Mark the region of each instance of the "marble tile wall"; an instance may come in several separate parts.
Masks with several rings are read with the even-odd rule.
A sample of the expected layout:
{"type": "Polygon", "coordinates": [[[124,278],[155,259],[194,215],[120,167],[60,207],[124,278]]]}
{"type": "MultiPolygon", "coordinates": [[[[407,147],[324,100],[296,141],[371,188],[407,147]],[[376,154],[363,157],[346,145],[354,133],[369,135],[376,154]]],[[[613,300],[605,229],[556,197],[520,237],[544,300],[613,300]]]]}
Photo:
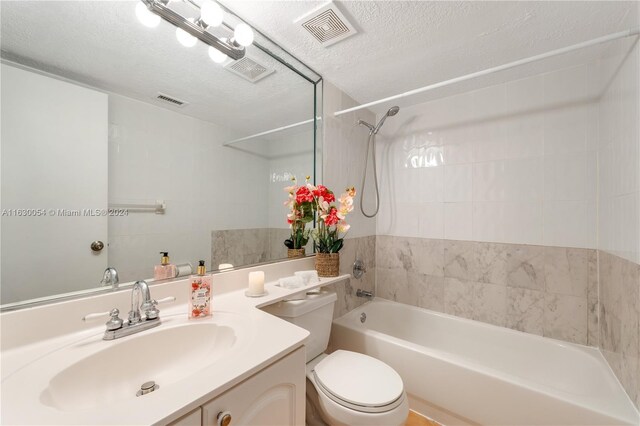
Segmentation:
{"type": "Polygon", "coordinates": [[[378,235],[376,239],[376,252],[377,296],[395,301],[544,336],[581,344],[598,346],[598,291],[596,250],[587,249],[404,237],[378,235]]]}
{"type": "MultiPolygon", "coordinates": [[[[235,266],[241,266],[287,258],[286,248],[283,243],[290,235],[290,229],[272,228],[255,228],[251,229],[217,230],[211,232],[211,265],[215,270],[220,263],[229,263],[235,266]]],[[[311,242],[307,246],[307,253],[311,255],[313,251],[311,242]]]]}
{"type": "Polygon", "coordinates": [[[600,332],[601,340],[600,347],[603,354],[611,367],[633,401],[640,407],[640,265],[604,251],[599,251],[600,306],[600,332]]]}
{"type": "Polygon", "coordinates": [[[377,271],[376,264],[376,236],[367,236],[355,238],[345,240],[345,244],[343,248],[340,252],[340,274],[351,274],[353,264],[356,259],[362,259],[365,263],[366,271],[360,279],[357,279],[352,276],[343,282],[336,283],[324,288],[337,292],[338,298],[334,311],[334,318],[339,317],[356,308],[366,302],[367,300],[363,298],[358,298],[355,294],[357,289],[369,291],[374,291],[377,271]]]}

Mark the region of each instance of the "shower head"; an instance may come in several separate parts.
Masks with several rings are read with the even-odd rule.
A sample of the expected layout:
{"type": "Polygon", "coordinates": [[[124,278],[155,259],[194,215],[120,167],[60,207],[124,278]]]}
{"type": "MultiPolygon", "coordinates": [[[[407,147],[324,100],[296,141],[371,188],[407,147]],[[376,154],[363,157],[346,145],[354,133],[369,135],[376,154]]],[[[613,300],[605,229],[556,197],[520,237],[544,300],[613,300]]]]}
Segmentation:
{"type": "Polygon", "coordinates": [[[399,106],[393,106],[388,110],[376,126],[371,125],[363,120],[358,120],[357,124],[366,126],[370,131],[370,135],[374,135],[378,133],[379,130],[382,126],[387,117],[395,116],[399,111],[399,106]]]}
{"type": "Polygon", "coordinates": [[[387,117],[395,116],[399,111],[399,107],[397,106],[392,106],[386,113],[382,118],[377,125],[372,131],[373,134],[377,134],[380,129],[384,123],[387,117]]]}

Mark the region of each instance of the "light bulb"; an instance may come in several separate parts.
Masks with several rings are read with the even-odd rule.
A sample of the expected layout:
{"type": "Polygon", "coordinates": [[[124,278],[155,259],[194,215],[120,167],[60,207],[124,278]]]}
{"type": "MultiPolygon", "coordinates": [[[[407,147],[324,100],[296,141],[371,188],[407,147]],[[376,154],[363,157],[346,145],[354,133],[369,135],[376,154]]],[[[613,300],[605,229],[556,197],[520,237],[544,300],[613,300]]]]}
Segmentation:
{"type": "Polygon", "coordinates": [[[144,26],[151,28],[157,27],[161,21],[161,17],[152,12],[147,9],[146,5],[139,1],[135,8],[135,12],[138,19],[144,26]]]}
{"type": "Polygon", "coordinates": [[[236,27],[234,31],[234,39],[241,45],[246,47],[252,44],[254,37],[253,31],[250,26],[244,23],[239,23],[236,27]]]}
{"type": "Polygon", "coordinates": [[[213,62],[220,64],[226,61],[228,57],[227,55],[217,49],[213,47],[209,47],[208,52],[209,56],[213,62]]]}
{"type": "Polygon", "coordinates": [[[222,24],[223,18],[223,11],[221,7],[216,3],[210,0],[205,0],[202,4],[200,12],[201,16],[200,15],[201,20],[205,22],[208,26],[217,27],[222,24]]]}
{"type": "MultiPolygon", "coordinates": [[[[176,37],[180,44],[181,44],[186,47],[190,47],[194,46],[197,42],[197,38],[188,33],[184,30],[181,28],[177,28],[176,31],[176,37]]],[[[194,22],[193,18],[189,18],[189,22],[194,22]]]]}

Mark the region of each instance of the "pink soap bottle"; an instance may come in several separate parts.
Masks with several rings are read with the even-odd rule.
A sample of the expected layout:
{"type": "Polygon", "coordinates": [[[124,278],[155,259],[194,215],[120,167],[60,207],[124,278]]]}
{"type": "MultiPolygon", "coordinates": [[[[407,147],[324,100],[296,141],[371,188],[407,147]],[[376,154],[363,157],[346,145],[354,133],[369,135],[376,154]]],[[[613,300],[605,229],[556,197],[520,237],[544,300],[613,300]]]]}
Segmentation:
{"type": "Polygon", "coordinates": [[[211,308],[211,295],[212,275],[206,275],[205,260],[200,260],[197,270],[197,274],[191,276],[189,282],[189,288],[190,294],[189,299],[189,307],[188,314],[190,319],[206,317],[212,315],[211,308]]]}
{"type": "Polygon", "coordinates": [[[177,270],[176,266],[170,263],[169,254],[168,252],[159,252],[162,256],[160,265],[156,265],[154,269],[154,280],[161,280],[175,278],[177,275],[177,270]]]}

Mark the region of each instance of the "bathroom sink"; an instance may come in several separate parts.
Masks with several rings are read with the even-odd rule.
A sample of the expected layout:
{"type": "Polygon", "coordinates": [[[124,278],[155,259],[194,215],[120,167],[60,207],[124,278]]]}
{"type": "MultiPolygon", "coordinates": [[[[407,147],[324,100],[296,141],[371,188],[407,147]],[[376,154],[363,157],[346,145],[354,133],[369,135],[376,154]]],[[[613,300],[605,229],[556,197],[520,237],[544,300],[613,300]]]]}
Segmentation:
{"type": "MultiPolygon", "coordinates": [[[[156,393],[162,393],[162,389],[191,376],[196,380],[198,371],[231,354],[238,349],[238,341],[237,326],[224,325],[213,322],[194,322],[184,321],[174,325],[161,324],[158,328],[117,340],[87,343],[86,345],[100,345],[99,349],[79,357],[52,377],[40,397],[41,402],[51,407],[66,411],[84,410],[99,406],[104,406],[120,400],[135,398],[143,383],[155,380],[157,387],[156,393]]],[[[71,357],[81,344],[60,351],[63,357],[67,351],[71,357]]],[[[150,398],[152,394],[146,394],[138,398],[150,398]]]]}

